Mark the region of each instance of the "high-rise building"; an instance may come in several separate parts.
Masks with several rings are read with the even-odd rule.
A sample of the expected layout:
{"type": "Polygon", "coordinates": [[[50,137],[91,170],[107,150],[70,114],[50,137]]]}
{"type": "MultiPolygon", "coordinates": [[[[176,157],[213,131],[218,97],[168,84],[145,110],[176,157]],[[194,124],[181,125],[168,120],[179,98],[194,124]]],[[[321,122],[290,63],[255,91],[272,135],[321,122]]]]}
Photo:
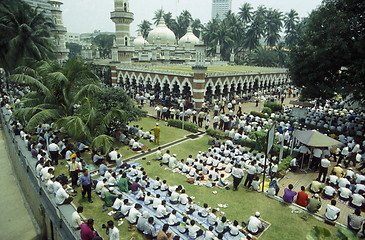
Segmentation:
{"type": "Polygon", "coordinates": [[[223,20],[228,12],[229,11],[231,10],[232,6],[232,0],[212,0],[212,19],[218,18],[222,20],[223,20]]]}

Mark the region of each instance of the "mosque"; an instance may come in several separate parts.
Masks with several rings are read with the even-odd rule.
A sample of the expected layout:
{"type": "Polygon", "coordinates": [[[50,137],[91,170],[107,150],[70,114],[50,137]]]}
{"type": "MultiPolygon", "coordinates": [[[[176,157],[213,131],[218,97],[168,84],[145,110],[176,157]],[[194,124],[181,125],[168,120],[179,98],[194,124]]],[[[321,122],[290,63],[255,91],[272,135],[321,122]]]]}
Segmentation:
{"type": "Polygon", "coordinates": [[[118,86],[136,92],[144,90],[158,92],[165,94],[176,94],[185,99],[190,99],[196,108],[201,108],[205,101],[224,97],[231,99],[255,92],[275,89],[290,84],[290,79],[286,69],[272,69],[258,68],[252,71],[243,70],[243,68],[232,68],[226,67],[222,70],[215,72],[213,67],[208,73],[208,67],[211,62],[206,56],[206,48],[201,39],[194,35],[190,27],[187,30],[187,34],[177,41],[175,34],[168,28],[162,17],[159,23],[148,35],[147,39],[143,38],[141,34],[131,42],[130,25],[134,19],[134,14],[129,11],[129,0],[114,0],[115,9],[111,14],[111,19],[115,24],[116,39],[112,52],[111,73],[113,86],[118,86]],[[136,62],[159,63],[163,67],[151,67],[151,63],[144,66],[140,64],[130,64],[136,62]],[[185,66],[186,71],[173,70],[180,69],[185,66]]]}

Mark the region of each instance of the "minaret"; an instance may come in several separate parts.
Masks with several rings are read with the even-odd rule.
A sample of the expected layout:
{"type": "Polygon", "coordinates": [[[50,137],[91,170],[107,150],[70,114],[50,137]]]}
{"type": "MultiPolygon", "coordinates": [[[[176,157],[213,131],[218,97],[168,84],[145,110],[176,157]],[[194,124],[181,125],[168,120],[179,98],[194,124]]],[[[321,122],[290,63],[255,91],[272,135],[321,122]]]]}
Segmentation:
{"type": "Polygon", "coordinates": [[[53,24],[56,25],[51,30],[54,35],[55,42],[56,44],[56,48],[54,51],[54,53],[59,63],[60,62],[61,63],[67,60],[68,58],[69,51],[66,47],[65,38],[65,34],[67,33],[67,29],[63,26],[62,15],[61,5],[64,4],[60,1],[56,0],[51,0],[47,2],[51,5],[51,9],[50,9],[52,17],[53,24]]]}
{"type": "Polygon", "coordinates": [[[195,61],[195,65],[191,68],[194,74],[193,85],[193,101],[195,104],[195,108],[199,109],[201,108],[204,101],[205,89],[206,75],[207,67],[205,66],[206,54],[206,47],[202,41],[201,35],[200,37],[200,41],[199,43],[195,45],[196,52],[195,57],[196,57],[195,61]]]}
{"type": "MultiPolygon", "coordinates": [[[[115,61],[122,63],[131,63],[131,59],[133,55],[134,49],[130,40],[130,25],[134,19],[134,14],[131,12],[129,12],[129,0],[114,0],[115,10],[111,14],[111,20],[115,23],[116,33],[116,47],[118,48],[117,55],[112,57],[114,62],[115,61]]],[[[116,50],[111,53],[116,54],[116,50]]]]}

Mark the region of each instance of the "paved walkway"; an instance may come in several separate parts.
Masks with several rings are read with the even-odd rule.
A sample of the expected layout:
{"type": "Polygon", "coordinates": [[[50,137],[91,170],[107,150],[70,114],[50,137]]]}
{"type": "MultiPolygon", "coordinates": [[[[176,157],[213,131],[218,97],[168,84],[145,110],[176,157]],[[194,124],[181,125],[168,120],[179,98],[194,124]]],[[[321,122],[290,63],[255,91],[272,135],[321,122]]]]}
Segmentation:
{"type": "Polygon", "coordinates": [[[0,190],[1,194],[0,201],[0,214],[1,212],[0,223],[1,239],[25,239],[29,240],[36,239],[41,239],[34,224],[34,220],[27,209],[28,207],[20,188],[18,180],[13,170],[7,150],[4,133],[2,127],[0,127],[0,190]]]}

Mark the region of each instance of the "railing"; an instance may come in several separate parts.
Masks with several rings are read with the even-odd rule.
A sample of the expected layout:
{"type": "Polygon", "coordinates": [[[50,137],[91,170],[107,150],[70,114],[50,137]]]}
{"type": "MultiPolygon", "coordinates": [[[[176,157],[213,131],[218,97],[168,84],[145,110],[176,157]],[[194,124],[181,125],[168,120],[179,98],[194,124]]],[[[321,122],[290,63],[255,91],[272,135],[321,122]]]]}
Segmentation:
{"type": "MultiPolygon", "coordinates": [[[[24,192],[34,191],[34,196],[38,195],[38,202],[40,202],[42,208],[40,212],[44,211],[44,214],[52,221],[53,227],[53,231],[59,235],[61,239],[73,240],[74,239],[80,239],[79,233],[75,231],[71,225],[71,215],[76,209],[71,205],[63,205],[59,206],[55,204],[54,196],[48,193],[44,185],[38,177],[36,176],[35,167],[37,160],[33,158],[24,144],[23,140],[18,136],[15,136],[9,123],[10,116],[5,114],[4,108],[2,108],[0,116],[3,123],[3,127],[6,135],[7,135],[6,141],[12,142],[8,142],[9,152],[13,152],[15,153],[13,157],[18,159],[19,162],[11,164],[22,167],[24,172],[27,176],[26,177],[27,183],[29,183],[33,189],[23,189],[24,192]]],[[[30,203],[29,205],[34,214],[40,209],[34,209],[38,206],[30,203]]],[[[23,184],[19,185],[24,188],[23,184]]],[[[41,226],[43,223],[39,223],[41,226]]],[[[11,160],[16,161],[16,159],[11,160]]]]}

